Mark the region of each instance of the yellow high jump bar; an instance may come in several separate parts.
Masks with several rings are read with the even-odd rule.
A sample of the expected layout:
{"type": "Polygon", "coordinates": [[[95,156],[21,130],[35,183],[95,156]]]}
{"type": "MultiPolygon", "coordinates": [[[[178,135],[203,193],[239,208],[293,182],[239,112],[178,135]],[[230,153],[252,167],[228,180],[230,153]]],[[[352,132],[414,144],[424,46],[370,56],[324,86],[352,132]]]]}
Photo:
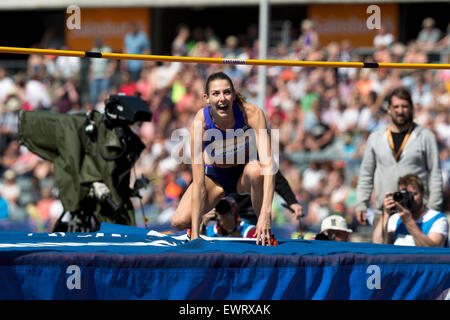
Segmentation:
{"type": "Polygon", "coordinates": [[[10,47],[0,47],[0,53],[19,54],[27,54],[65,56],[70,56],[84,58],[95,58],[118,59],[169,62],[199,63],[212,64],[225,64],[248,65],[278,66],[297,67],[323,67],[346,68],[376,68],[399,69],[450,69],[450,64],[436,64],[414,63],[388,63],[366,62],[345,62],[311,61],[264,60],[250,59],[207,58],[190,57],[178,56],[148,55],[97,52],[45,49],[10,47]]]}

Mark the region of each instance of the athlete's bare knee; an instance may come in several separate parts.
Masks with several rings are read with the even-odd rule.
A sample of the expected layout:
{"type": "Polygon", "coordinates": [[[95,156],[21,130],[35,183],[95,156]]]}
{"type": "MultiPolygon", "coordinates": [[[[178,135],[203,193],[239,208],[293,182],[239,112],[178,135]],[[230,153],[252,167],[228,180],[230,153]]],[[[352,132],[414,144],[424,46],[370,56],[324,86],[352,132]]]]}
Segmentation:
{"type": "Polygon", "coordinates": [[[256,183],[260,183],[263,177],[261,173],[261,166],[259,162],[257,161],[253,161],[249,163],[248,162],[246,169],[246,174],[250,181],[256,183]]]}
{"type": "Polygon", "coordinates": [[[172,218],[171,224],[174,229],[180,231],[185,229],[189,227],[190,225],[190,223],[186,221],[186,219],[182,212],[177,209],[173,215],[172,218]]]}

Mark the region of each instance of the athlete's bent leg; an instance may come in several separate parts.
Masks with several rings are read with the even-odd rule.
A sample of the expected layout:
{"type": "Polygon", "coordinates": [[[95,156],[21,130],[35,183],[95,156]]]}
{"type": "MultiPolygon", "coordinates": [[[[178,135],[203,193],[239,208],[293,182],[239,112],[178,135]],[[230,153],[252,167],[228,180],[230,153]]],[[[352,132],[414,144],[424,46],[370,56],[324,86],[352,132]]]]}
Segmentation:
{"type": "MultiPolygon", "coordinates": [[[[172,217],[172,227],[177,230],[183,230],[191,227],[191,223],[192,217],[191,213],[192,209],[192,183],[187,189],[183,195],[179,203],[177,208],[172,217]]],[[[209,177],[205,177],[205,184],[207,196],[206,199],[206,204],[202,213],[201,212],[201,216],[211,210],[225,194],[225,193],[221,187],[212,181],[209,177]]]]}
{"type": "Polygon", "coordinates": [[[264,176],[261,174],[262,170],[261,166],[259,162],[255,160],[248,163],[246,165],[240,179],[239,179],[237,187],[238,192],[242,194],[250,194],[253,208],[257,216],[259,216],[262,204],[263,196],[263,188],[264,176]]]}

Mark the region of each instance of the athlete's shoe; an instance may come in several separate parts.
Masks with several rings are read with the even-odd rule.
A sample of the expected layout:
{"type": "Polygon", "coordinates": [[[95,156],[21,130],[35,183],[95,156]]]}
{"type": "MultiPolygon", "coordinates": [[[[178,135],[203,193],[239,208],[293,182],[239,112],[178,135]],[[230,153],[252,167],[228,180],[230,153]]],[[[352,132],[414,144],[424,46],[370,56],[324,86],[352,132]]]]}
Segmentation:
{"type": "Polygon", "coordinates": [[[276,240],[274,235],[272,233],[271,238],[271,245],[273,246],[277,246],[278,244],[277,240],[276,240]]]}
{"type": "Polygon", "coordinates": [[[191,240],[192,230],[193,229],[189,228],[187,230],[187,241],[190,242],[191,240]]]}
{"type": "MultiPolygon", "coordinates": [[[[275,238],[274,234],[272,234],[270,240],[270,245],[273,246],[277,246],[278,244],[277,240],[275,238]]],[[[265,244],[266,246],[269,245],[269,240],[267,239],[265,239],[265,244]]]]}

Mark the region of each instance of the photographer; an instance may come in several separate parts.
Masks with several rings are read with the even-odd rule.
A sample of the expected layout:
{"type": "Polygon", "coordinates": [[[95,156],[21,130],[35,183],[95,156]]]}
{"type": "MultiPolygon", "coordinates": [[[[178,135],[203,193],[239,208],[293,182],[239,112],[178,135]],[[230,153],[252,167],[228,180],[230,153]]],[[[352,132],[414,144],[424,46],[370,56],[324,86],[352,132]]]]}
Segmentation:
{"type": "Polygon", "coordinates": [[[202,216],[202,220],[200,229],[201,233],[209,237],[222,237],[229,236],[233,237],[254,238],[255,236],[256,226],[240,219],[237,210],[237,205],[236,201],[233,197],[229,196],[221,199],[215,207],[209,212],[202,216]]]}
{"type": "Polygon", "coordinates": [[[373,243],[385,243],[397,245],[418,246],[434,247],[441,246],[447,246],[447,241],[449,226],[446,216],[442,212],[424,207],[424,185],[421,179],[417,175],[409,174],[400,178],[397,185],[399,192],[386,192],[384,200],[383,214],[376,227],[373,234],[373,243]]]}

